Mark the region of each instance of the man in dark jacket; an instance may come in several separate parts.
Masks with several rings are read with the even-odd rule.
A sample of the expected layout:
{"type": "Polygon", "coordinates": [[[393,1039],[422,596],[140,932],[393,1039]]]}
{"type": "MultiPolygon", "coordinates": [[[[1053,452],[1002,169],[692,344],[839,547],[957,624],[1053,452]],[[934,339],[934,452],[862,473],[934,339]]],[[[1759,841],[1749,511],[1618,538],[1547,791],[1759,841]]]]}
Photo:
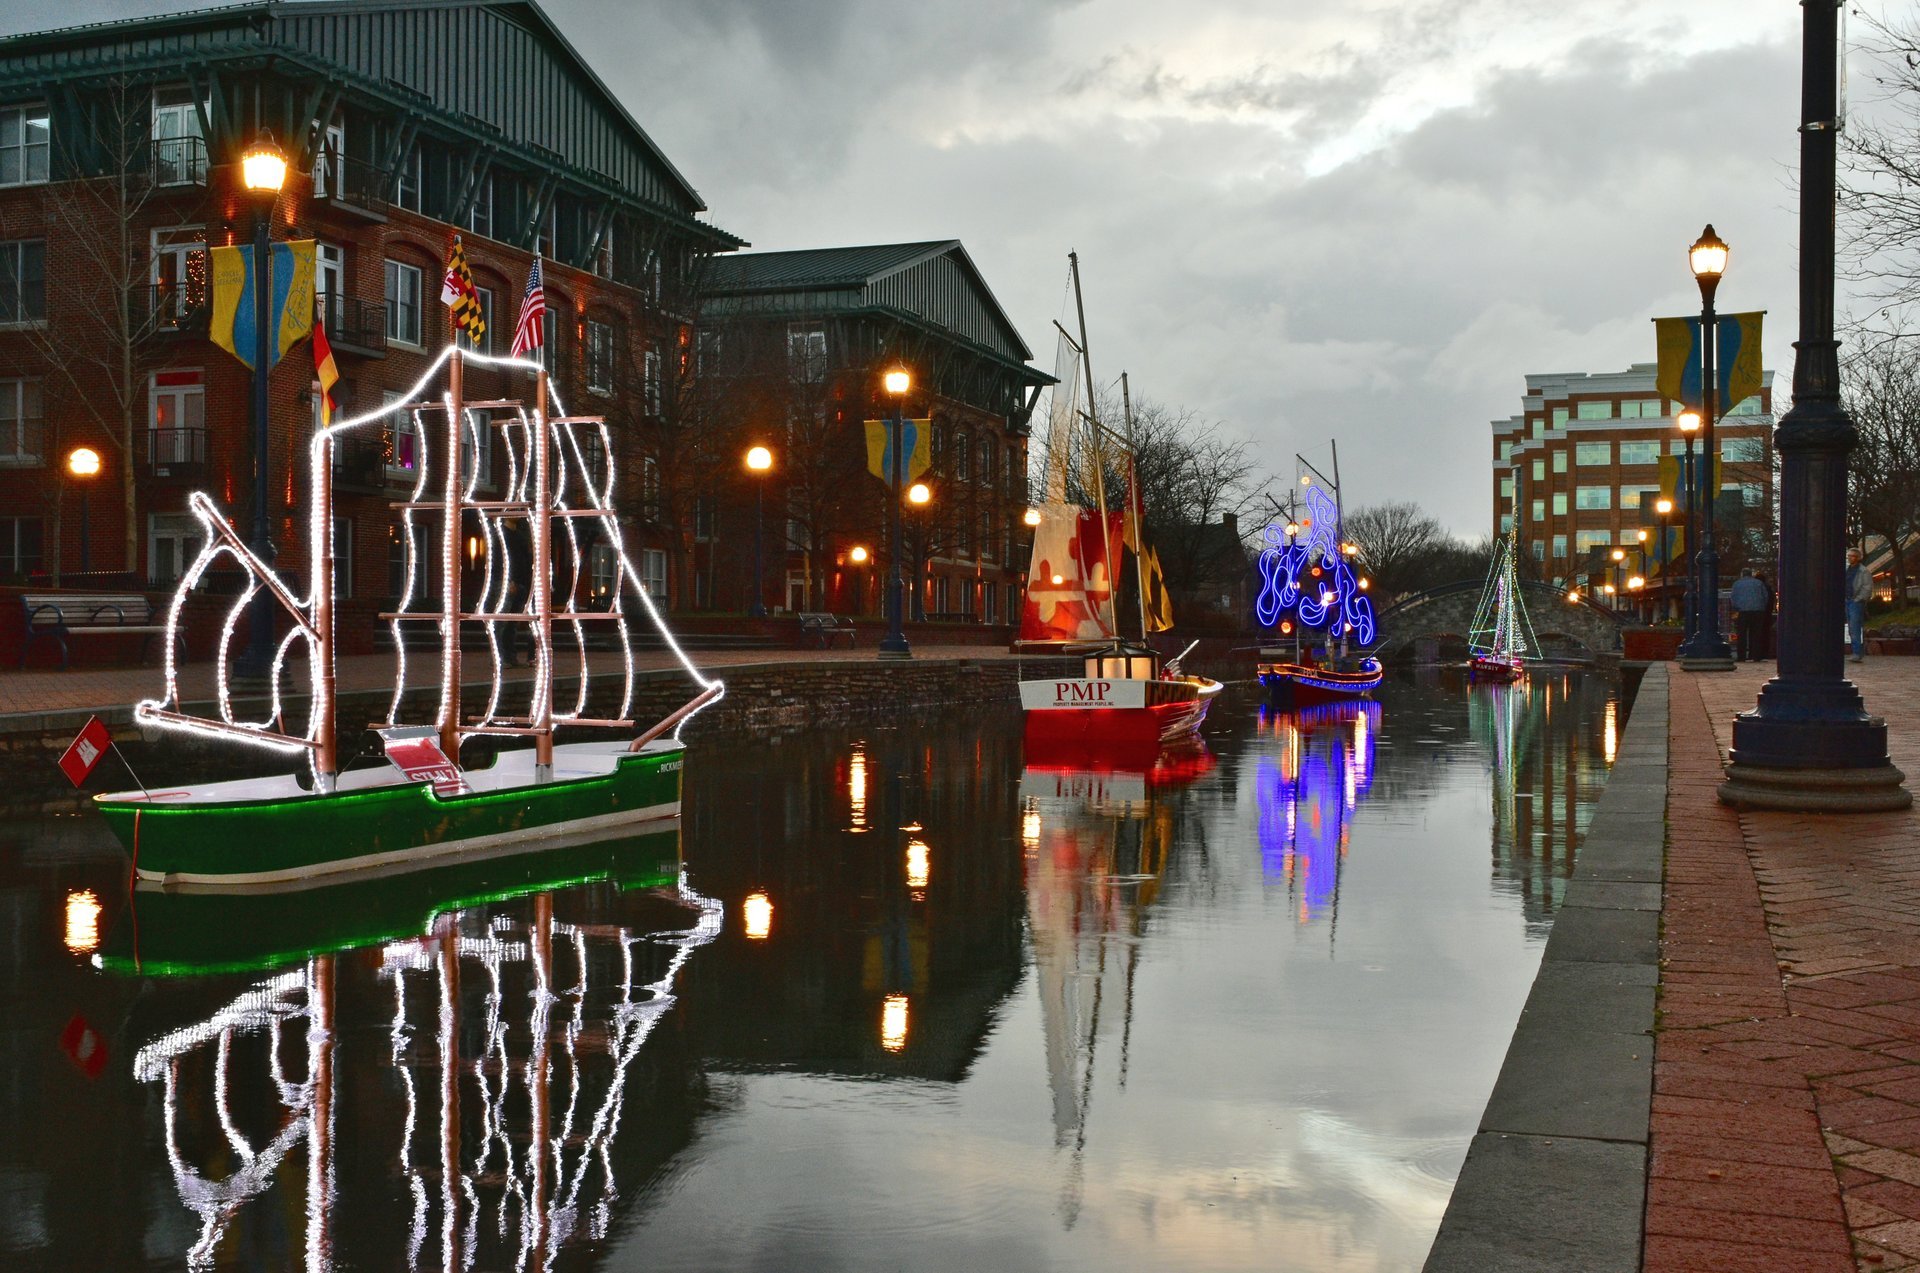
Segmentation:
{"type": "Polygon", "coordinates": [[[1760,641],[1765,621],[1768,598],[1766,586],[1755,576],[1752,568],[1743,570],[1739,579],[1735,581],[1730,590],[1730,598],[1736,621],[1737,656],[1740,661],[1759,661],[1760,641]]]}

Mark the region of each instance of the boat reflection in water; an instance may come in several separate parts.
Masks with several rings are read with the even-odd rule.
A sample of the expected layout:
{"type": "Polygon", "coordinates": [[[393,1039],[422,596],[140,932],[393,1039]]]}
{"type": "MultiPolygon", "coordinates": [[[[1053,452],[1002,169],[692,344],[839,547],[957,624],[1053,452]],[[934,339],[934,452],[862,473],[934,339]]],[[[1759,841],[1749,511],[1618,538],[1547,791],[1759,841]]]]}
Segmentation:
{"type": "Polygon", "coordinates": [[[1180,791],[1212,769],[1216,759],[1198,742],[1179,748],[1038,747],[1029,739],[1020,787],[1028,921],[1050,1084],[1055,1145],[1072,1151],[1061,1206],[1062,1221],[1070,1229],[1078,1215],[1084,1187],[1084,1150],[1103,1013],[1119,1017],[1117,1084],[1124,1090],[1129,1062],[1135,980],[1148,911],[1159,893],[1181,808],[1180,791]]]}
{"type": "Polygon", "coordinates": [[[690,955],[720,932],[721,906],[685,885],[677,826],[654,835],[557,847],[401,877],[278,893],[138,892],[99,956],[109,971],[183,977],[244,971],[266,974],[212,1012],[149,1038],[132,1059],[134,1081],[162,1089],[165,1153],[181,1201],[199,1220],[186,1260],[193,1269],[267,1242],[297,1195],[304,1214],[304,1268],[398,1265],[391,1238],[404,1227],[406,1267],[543,1268],[563,1247],[606,1237],[619,1191],[615,1164],[640,1172],[616,1146],[634,1065],[656,1024],[675,1005],[674,982],[690,955]],[[360,1221],[398,1205],[392,1226],[360,1221]],[[348,1233],[334,1226],[335,1212],[358,1217],[348,1233]]]}
{"type": "Polygon", "coordinates": [[[1359,700],[1288,711],[1261,709],[1255,735],[1266,744],[1256,763],[1254,783],[1258,837],[1264,877],[1270,884],[1283,884],[1297,901],[1297,919],[1303,925],[1322,912],[1330,915],[1337,903],[1341,864],[1347,850],[1352,817],[1372,786],[1382,708],[1378,702],[1359,700]]]}

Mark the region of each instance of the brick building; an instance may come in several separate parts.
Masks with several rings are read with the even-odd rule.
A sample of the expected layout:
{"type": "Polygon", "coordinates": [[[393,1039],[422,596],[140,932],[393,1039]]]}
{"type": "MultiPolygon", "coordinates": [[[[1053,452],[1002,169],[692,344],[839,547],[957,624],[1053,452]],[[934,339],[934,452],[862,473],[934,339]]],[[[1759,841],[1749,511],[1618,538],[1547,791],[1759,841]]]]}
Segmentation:
{"type": "MultiPolygon", "coordinates": [[[[1584,587],[1610,566],[1613,547],[1628,551],[1619,573],[1644,571],[1652,592],[1662,587],[1661,532],[1666,529],[1667,556],[1679,557],[1677,534],[1663,525],[1655,507],[1661,486],[1660,457],[1682,455],[1684,439],[1674,422],[1681,405],[1662,397],[1655,388],[1655,364],[1641,363],[1617,373],[1562,373],[1527,375],[1521,414],[1492,422],[1493,527],[1502,536],[1518,516],[1520,552],[1549,581],[1584,587]]],[[[1772,371],[1766,371],[1760,393],[1730,407],[1715,427],[1721,458],[1721,487],[1715,504],[1716,538],[1725,577],[1750,561],[1771,563],[1773,538],[1772,371]]]]}
{"type": "Polygon", "coordinates": [[[910,617],[993,624],[1016,621],[1024,581],[1029,417],[1037,392],[1053,378],[1029,366],[1030,354],[958,240],[734,255],[712,260],[699,325],[701,375],[735,433],[722,471],[731,476],[725,526],[702,510],[695,531],[706,556],[695,577],[722,579],[721,593],[703,595],[708,603],[743,608],[750,599],[754,504],[738,460],[750,445],[766,445],[776,457],[766,481],[764,603],[770,608],[879,614],[888,562],[888,507],[885,486],[869,472],[862,420],[884,418],[890,409],[880,378],[899,366],[913,377],[904,415],[931,420],[931,501],[906,515],[903,563],[908,578],[910,617]]]}
{"type": "MultiPolygon", "coordinates": [[[[447,336],[438,287],[451,239],[461,233],[490,323],[484,349],[505,354],[534,251],[545,259],[548,363],[569,409],[607,415],[614,427],[628,542],[650,588],[663,596],[684,536],[670,517],[668,464],[686,420],[698,286],[710,255],[742,244],[704,220],[701,199],[534,3],[398,0],[390,3],[258,3],[0,40],[0,581],[78,571],[84,552],[93,571],[165,586],[197,549],[198,526],[184,510],[189,490],[207,489],[247,532],[253,516],[249,372],[208,340],[207,246],[249,241],[252,214],[238,186],[237,155],[265,127],[290,157],[289,180],[270,213],[273,237],[318,240],[317,303],[344,379],[338,394],[349,413],[399,398],[447,336]],[[83,492],[62,462],[79,445],[100,451],[105,469],[83,492]]],[[[335,462],[343,635],[349,640],[399,589],[389,501],[413,482],[407,421],[396,420],[377,438],[342,448],[335,462]]],[[[316,416],[311,356],[302,343],[270,375],[269,525],[283,571],[303,562],[304,444],[316,416]]],[[[505,395],[503,373],[470,376],[471,396],[505,395]]],[[[499,475],[485,453],[476,456],[483,494],[499,475]]]]}

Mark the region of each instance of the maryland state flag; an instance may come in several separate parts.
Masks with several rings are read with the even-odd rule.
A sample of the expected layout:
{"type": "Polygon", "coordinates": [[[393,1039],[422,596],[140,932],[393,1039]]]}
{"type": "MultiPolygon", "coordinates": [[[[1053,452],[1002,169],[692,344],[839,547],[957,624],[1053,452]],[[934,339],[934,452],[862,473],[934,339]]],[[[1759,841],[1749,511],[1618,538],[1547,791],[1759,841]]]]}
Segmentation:
{"type": "MultiPolygon", "coordinates": [[[[1717,347],[1718,414],[1724,416],[1738,403],[1760,391],[1762,379],[1761,339],[1764,311],[1716,316],[1717,347]]],[[[1698,317],[1655,318],[1657,354],[1656,387],[1665,397],[1697,406],[1702,403],[1701,325],[1698,317]]]]}
{"type": "Polygon", "coordinates": [[[1130,457],[1128,465],[1128,494],[1123,531],[1124,544],[1138,557],[1146,627],[1149,632],[1167,631],[1173,627],[1172,608],[1157,554],[1147,543],[1144,531],[1144,492],[1134,463],[1130,457]]]}
{"type": "Polygon", "coordinates": [[[323,325],[317,318],[313,328],[312,350],[315,364],[321,410],[322,427],[330,426],[339,409],[333,391],[340,378],[323,325]]]}
{"type": "Polygon", "coordinates": [[[441,295],[441,302],[449,307],[454,329],[465,331],[474,345],[479,347],[486,332],[486,321],[465,255],[461,238],[456,234],[450,248],[441,295]]]}
{"type": "MultiPolygon", "coordinates": [[[[900,480],[903,486],[916,480],[930,468],[931,419],[904,419],[901,423],[903,473],[900,480]]],[[[891,420],[864,420],[870,472],[890,485],[893,480],[892,435],[891,420]]]]}
{"type": "MultiPolygon", "coordinates": [[[[312,329],[315,315],[315,244],[313,240],[273,243],[268,258],[268,366],[276,365],[280,357],[312,329]]],[[[215,247],[210,252],[212,276],[212,308],[209,338],[252,370],[256,338],[254,252],[252,246],[215,247]]]]}

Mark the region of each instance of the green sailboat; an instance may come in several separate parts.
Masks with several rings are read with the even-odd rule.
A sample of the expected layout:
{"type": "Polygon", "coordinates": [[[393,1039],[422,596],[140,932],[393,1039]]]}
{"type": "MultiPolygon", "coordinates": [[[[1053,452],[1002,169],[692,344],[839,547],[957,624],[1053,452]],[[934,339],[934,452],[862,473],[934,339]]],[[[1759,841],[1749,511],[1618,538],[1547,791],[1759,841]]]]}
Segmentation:
{"type": "Polygon", "coordinates": [[[555,836],[577,836],[679,815],[684,756],[678,727],[725,692],[678,649],[626,553],[612,501],[611,439],[604,417],[565,415],[538,361],[483,356],[449,345],[398,407],[388,405],[315,431],[310,448],[308,586],[304,596],[251,551],[206,494],[194,493],[188,504],[205,529],[204,547],[182,576],[168,611],[164,694],[136,705],[136,720],[147,726],[216,737],[305,758],[307,772],[97,795],[94,802],[126,848],[137,879],[172,885],[259,887],[322,879],[346,870],[404,870],[555,836]],[[335,715],[332,506],[333,449],[344,436],[381,428],[396,412],[410,419],[414,483],[408,498],[393,504],[405,550],[405,588],[389,623],[397,662],[395,691],[381,735],[389,765],[341,772],[335,715]],[[216,715],[196,716],[181,707],[174,650],[184,605],[209,569],[225,558],[249,577],[222,628],[216,715]],[[255,593],[264,592],[291,621],[269,671],[272,712],[263,722],[239,719],[226,680],[225,648],[255,593]],[[627,605],[632,601],[657,628],[696,686],[693,698],[650,726],[632,719],[636,684],[627,605]],[[440,695],[433,721],[409,724],[400,719],[408,627],[426,623],[439,630],[440,695]],[[623,656],[619,707],[607,717],[589,716],[588,631],[606,635],[623,656]],[[468,401],[462,394],[466,363],[533,373],[534,401],[468,401]],[[462,707],[462,626],[476,624],[484,631],[493,684],[483,711],[467,715],[462,707]],[[507,453],[504,499],[480,499],[457,457],[491,445],[496,434],[507,453]],[[610,549],[618,578],[606,597],[590,601],[583,563],[588,542],[610,549]],[[460,765],[462,744],[479,737],[506,737],[531,744],[472,771],[460,765]],[[290,724],[283,704],[294,650],[304,652],[309,707],[303,728],[290,724]],[[461,550],[469,535],[487,544],[485,571],[472,597],[464,596],[461,550]],[[564,711],[553,700],[554,671],[563,655],[580,677],[579,697],[564,711]],[[509,684],[500,675],[517,645],[532,644],[534,677],[509,684]],[[429,599],[417,587],[429,551],[437,561],[440,594],[429,599]],[[560,728],[594,728],[598,738],[556,743],[560,728]],[[524,597],[515,586],[514,552],[527,549],[524,597]],[[566,540],[565,564],[556,560],[554,537],[566,540]]]}

